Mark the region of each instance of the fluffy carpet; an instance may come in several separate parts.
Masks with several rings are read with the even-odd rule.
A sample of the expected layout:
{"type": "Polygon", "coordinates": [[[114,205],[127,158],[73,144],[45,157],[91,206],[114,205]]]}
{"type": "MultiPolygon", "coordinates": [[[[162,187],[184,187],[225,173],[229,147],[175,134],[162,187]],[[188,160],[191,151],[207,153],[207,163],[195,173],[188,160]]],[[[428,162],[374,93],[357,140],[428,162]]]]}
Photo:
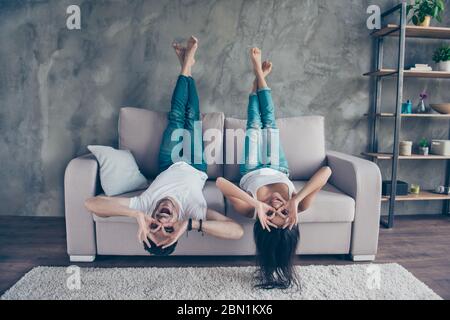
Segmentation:
{"type": "Polygon", "coordinates": [[[36,267],[29,272],[1,297],[1,299],[186,299],[190,300],[205,299],[241,299],[245,300],[254,299],[324,299],[328,300],[359,299],[441,299],[433,291],[398,264],[375,265],[375,263],[343,266],[307,266],[295,267],[300,277],[300,287],[284,290],[274,290],[268,291],[253,288],[255,267],[179,268],[81,268],[78,273],[63,267],[36,267]]]}

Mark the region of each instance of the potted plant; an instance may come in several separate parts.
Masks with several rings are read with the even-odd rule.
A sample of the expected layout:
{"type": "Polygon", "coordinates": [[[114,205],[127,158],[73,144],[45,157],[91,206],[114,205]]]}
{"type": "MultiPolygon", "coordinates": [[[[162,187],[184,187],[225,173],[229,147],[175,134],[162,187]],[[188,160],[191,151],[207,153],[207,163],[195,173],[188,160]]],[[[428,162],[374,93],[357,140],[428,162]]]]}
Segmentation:
{"type": "Polygon", "coordinates": [[[411,11],[414,13],[410,20],[415,26],[429,27],[432,18],[435,18],[437,21],[442,22],[442,17],[441,15],[445,9],[445,5],[443,0],[415,0],[415,4],[407,6],[407,12],[408,16],[411,11]]]}
{"type": "Polygon", "coordinates": [[[437,66],[440,71],[443,71],[450,72],[450,45],[444,45],[440,47],[434,52],[433,59],[433,61],[437,63],[437,66]]]}
{"type": "Polygon", "coordinates": [[[419,145],[419,154],[427,156],[429,155],[429,143],[427,139],[424,138],[420,140],[419,145]]]}

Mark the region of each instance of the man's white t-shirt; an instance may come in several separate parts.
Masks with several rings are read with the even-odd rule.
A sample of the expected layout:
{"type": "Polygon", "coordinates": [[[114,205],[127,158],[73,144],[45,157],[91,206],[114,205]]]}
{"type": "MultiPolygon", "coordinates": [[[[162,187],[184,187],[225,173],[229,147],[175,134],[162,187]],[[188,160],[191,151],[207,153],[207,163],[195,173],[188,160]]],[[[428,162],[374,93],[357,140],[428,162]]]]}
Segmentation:
{"type": "Polygon", "coordinates": [[[169,197],[175,200],[180,208],[179,219],[184,220],[191,218],[195,220],[206,219],[207,204],[203,194],[203,189],[208,177],[206,173],[198,170],[184,162],[179,162],[174,164],[156,177],[146,191],[139,196],[131,198],[129,206],[131,209],[138,210],[150,215],[153,213],[158,202],[164,198],[169,197]]]}

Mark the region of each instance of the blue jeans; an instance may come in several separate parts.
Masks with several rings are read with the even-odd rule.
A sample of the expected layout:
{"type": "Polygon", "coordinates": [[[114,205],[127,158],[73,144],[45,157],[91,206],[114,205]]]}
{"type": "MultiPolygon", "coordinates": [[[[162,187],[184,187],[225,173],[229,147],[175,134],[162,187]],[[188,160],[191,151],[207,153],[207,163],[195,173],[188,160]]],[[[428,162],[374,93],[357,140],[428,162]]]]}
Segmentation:
{"type": "Polygon", "coordinates": [[[178,79],[172,96],[171,105],[171,110],[168,116],[168,124],[163,135],[159,153],[159,168],[161,172],[169,168],[175,162],[183,161],[191,165],[198,170],[205,172],[207,171],[207,166],[203,157],[203,140],[201,120],[201,116],[199,106],[199,101],[194,79],[191,77],[180,75],[178,79]]]}
{"type": "Polygon", "coordinates": [[[251,94],[249,98],[247,123],[244,154],[244,163],[240,165],[240,174],[243,176],[250,172],[264,168],[271,168],[289,175],[289,168],[279,137],[279,131],[276,125],[274,107],[270,88],[258,90],[257,94],[251,94]]]}

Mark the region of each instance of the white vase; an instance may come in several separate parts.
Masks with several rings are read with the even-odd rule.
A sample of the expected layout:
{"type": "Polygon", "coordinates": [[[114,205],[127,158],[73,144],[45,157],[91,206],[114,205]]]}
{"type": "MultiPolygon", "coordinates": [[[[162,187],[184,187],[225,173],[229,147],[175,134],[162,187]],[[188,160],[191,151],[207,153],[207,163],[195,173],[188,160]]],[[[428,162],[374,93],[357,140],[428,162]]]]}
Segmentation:
{"type": "Polygon", "coordinates": [[[441,71],[450,72],[450,60],[448,61],[442,61],[438,63],[437,64],[438,70],[441,71]]]}

